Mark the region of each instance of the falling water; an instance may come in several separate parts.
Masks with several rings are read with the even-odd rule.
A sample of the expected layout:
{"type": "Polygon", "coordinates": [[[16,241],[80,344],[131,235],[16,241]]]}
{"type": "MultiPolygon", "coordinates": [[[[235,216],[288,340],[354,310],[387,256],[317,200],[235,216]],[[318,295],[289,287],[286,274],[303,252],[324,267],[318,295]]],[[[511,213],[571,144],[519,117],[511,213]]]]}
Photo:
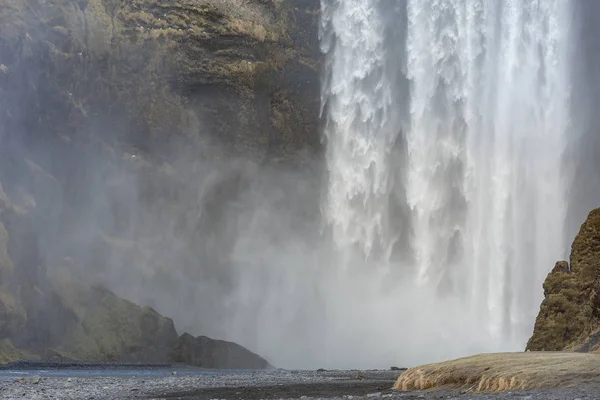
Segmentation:
{"type": "Polygon", "coordinates": [[[403,271],[404,285],[433,293],[437,299],[458,299],[461,306],[457,310],[485,327],[491,341],[507,342],[521,350],[531,331],[541,298],[541,284],[547,272],[564,253],[562,233],[566,202],[560,162],[569,123],[569,74],[567,62],[571,2],[559,0],[534,1],[458,0],[404,1],[322,0],[322,47],[327,56],[327,71],[323,87],[329,178],[325,215],[341,255],[357,247],[374,265],[403,271]],[[387,36],[395,21],[387,17],[403,7],[406,14],[405,57],[391,64],[387,36]],[[409,265],[395,265],[390,255],[396,240],[406,236],[409,265]],[[409,82],[407,93],[396,93],[399,87],[391,81],[400,72],[409,82]],[[400,224],[391,223],[400,217],[395,210],[407,208],[410,216],[400,224]],[[398,153],[392,150],[400,143],[406,150],[400,163],[398,153]],[[400,187],[405,198],[390,195],[400,187]],[[400,110],[406,107],[410,110],[406,118],[400,110]]]}
{"type": "Polygon", "coordinates": [[[367,258],[374,249],[380,249],[389,243],[388,218],[387,207],[392,183],[388,155],[398,132],[396,113],[392,88],[386,84],[384,23],[378,9],[373,3],[360,0],[323,2],[324,41],[323,48],[329,55],[330,68],[329,83],[324,86],[323,97],[328,104],[328,113],[326,134],[329,141],[328,152],[330,179],[326,216],[333,229],[333,237],[342,248],[359,244],[367,258]]]}

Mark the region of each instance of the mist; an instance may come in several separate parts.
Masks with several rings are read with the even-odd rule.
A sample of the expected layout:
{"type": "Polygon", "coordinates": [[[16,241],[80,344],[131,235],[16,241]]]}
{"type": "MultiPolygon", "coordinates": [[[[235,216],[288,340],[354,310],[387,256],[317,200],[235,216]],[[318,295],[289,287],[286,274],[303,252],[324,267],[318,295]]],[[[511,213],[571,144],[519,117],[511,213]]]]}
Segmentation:
{"type": "MultiPolygon", "coordinates": [[[[103,58],[83,55],[80,61],[55,62],[46,43],[55,34],[28,20],[30,39],[7,38],[0,49],[0,83],[0,181],[7,198],[31,218],[28,230],[35,237],[19,250],[22,256],[35,252],[41,275],[63,267],[86,282],[101,284],[133,303],[150,306],[174,320],[178,331],[234,341],[267,358],[275,366],[285,368],[387,368],[392,365],[408,366],[482,352],[523,350],[541,301],[543,279],[559,259],[568,257],[570,244],[589,211],[599,205],[597,109],[600,78],[597,23],[600,7],[592,0],[566,2],[560,14],[529,15],[535,27],[559,20],[570,36],[546,45],[560,65],[559,82],[527,80],[550,67],[530,52],[541,44],[532,40],[523,52],[531,63],[518,68],[523,84],[532,84],[532,91],[503,89],[500,76],[485,77],[489,85],[458,96],[460,79],[477,81],[480,77],[454,75],[444,69],[418,70],[432,60],[414,58],[434,40],[423,32],[447,21],[450,30],[458,27],[451,11],[428,24],[419,25],[415,1],[376,1],[370,10],[359,1],[322,0],[319,38],[324,59],[319,90],[310,95],[321,98],[320,145],[297,150],[292,158],[281,159],[260,145],[264,132],[243,118],[241,94],[220,94],[220,86],[181,89],[173,82],[146,82],[142,76],[154,62],[176,70],[176,60],[158,62],[154,44],[123,46],[109,68],[96,70],[89,63],[103,58]],[[502,91],[505,103],[516,102],[540,112],[541,118],[497,112],[493,107],[476,109],[482,121],[510,119],[513,144],[528,139],[517,158],[509,149],[497,162],[507,162],[520,184],[505,186],[507,203],[498,208],[514,210],[501,221],[486,217],[492,174],[484,160],[498,155],[501,133],[480,148],[469,132],[488,132],[489,124],[471,125],[469,106],[489,95],[485,90],[502,91]],[[104,89],[105,82],[134,76],[126,99],[104,89]],[[206,111],[212,101],[224,106],[229,125],[217,132],[215,112],[206,111]],[[565,102],[539,103],[545,88],[565,102]],[[146,98],[158,98],[157,114],[146,114],[146,98]],[[556,145],[542,146],[551,130],[558,122],[556,145]],[[433,137],[445,139],[444,146],[418,140],[433,137]],[[411,157],[420,150],[424,161],[420,168],[411,157]],[[480,186],[460,186],[475,175],[480,186]],[[475,247],[476,231],[489,240],[475,247]],[[503,284],[504,292],[494,293],[493,280],[503,284]],[[442,166],[429,177],[423,172],[433,165],[442,166]],[[65,70],[49,82],[47,71],[65,70]],[[440,87],[425,89],[433,75],[440,87]],[[535,251],[518,250],[535,242],[535,251]],[[529,138],[523,126],[540,135],[529,138]],[[146,115],[158,116],[154,121],[142,121],[146,115]],[[443,204],[428,209],[431,199],[443,204]],[[415,108],[427,111],[416,119],[415,108]]],[[[469,66],[490,72],[504,58],[497,54],[486,63],[474,58],[469,66]]],[[[498,5],[495,29],[504,29],[505,10],[498,5]]],[[[474,23],[475,35],[485,36],[492,28],[474,23]]],[[[450,52],[443,61],[459,59],[460,72],[467,61],[450,52]]],[[[454,11],[471,7],[457,0],[454,11]]],[[[84,30],[84,20],[71,23],[84,30]]],[[[270,99],[253,98],[258,105],[270,99]]]]}

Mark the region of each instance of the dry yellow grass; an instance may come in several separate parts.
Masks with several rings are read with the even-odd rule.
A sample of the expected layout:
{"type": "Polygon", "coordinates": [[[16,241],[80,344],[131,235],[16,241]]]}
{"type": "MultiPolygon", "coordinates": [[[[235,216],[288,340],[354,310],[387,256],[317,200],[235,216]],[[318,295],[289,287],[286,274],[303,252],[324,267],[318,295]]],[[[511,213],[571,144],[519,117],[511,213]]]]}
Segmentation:
{"type": "Polygon", "coordinates": [[[420,390],[453,388],[477,392],[519,390],[560,387],[568,387],[600,379],[600,355],[595,354],[560,352],[523,352],[514,353],[485,354],[444,362],[410,368],[399,377],[394,386],[394,390],[420,390]]]}

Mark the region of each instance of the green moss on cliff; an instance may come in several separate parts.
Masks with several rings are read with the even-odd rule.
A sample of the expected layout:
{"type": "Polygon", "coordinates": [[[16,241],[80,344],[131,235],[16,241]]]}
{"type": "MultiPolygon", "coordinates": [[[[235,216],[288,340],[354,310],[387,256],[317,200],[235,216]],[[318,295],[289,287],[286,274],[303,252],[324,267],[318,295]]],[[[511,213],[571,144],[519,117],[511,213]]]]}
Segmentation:
{"type": "Polygon", "coordinates": [[[65,358],[95,360],[164,361],[172,345],[178,339],[172,319],[163,317],[150,308],[138,306],[126,300],[117,297],[109,291],[100,287],[90,287],[72,278],[67,271],[62,271],[54,280],[60,298],[66,308],[73,311],[77,317],[62,344],[53,350],[65,358]]]}
{"type": "Polygon", "coordinates": [[[16,348],[13,344],[9,339],[0,340],[0,364],[4,364],[15,361],[20,360],[35,360],[40,358],[38,355],[25,351],[16,348]]]}
{"type": "Polygon", "coordinates": [[[600,263],[600,209],[596,209],[590,213],[574,241],[570,259],[570,265],[566,262],[559,262],[544,281],[544,298],[535,325],[533,334],[527,345],[527,350],[536,351],[580,350],[589,351],[595,346],[589,343],[592,334],[600,328],[600,277],[599,273],[600,263]]]}
{"type": "MultiPolygon", "coordinates": [[[[200,3],[189,0],[87,0],[84,7],[74,0],[34,0],[32,7],[24,7],[22,2],[10,0],[0,10],[0,44],[10,49],[15,60],[3,60],[6,75],[16,82],[19,70],[15,65],[29,62],[40,66],[40,82],[29,82],[38,97],[52,98],[53,110],[36,109],[40,126],[63,139],[82,138],[81,134],[96,125],[98,119],[114,121],[120,126],[113,128],[115,138],[142,150],[165,148],[168,140],[184,138],[192,148],[200,145],[195,119],[203,120],[203,128],[224,143],[255,158],[292,156],[307,147],[317,149],[320,145],[318,130],[318,48],[315,44],[317,18],[302,0],[272,1],[211,0],[200,3]],[[205,109],[195,100],[209,93],[214,105],[205,109]],[[213,124],[205,121],[215,114],[229,120],[223,125],[218,117],[213,124]],[[281,102],[284,95],[285,107],[270,107],[281,102]],[[237,96],[235,103],[230,103],[231,92],[237,96]],[[33,9],[43,10],[34,14],[33,9]]],[[[103,137],[103,142],[110,142],[112,138],[103,137]]],[[[13,90],[22,90],[22,85],[13,90]]]]}
{"type": "Polygon", "coordinates": [[[25,326],[27,316],[19,298],[13,293],[11,289],[5,286],[0,289],[0,339],[6,338],[12,336],[25,326]]]}
{"type": "MultiPolygon", "coordinates": [[[[24,308],[18,294],[18,287],[14,279],[15,269],[14,264],[8,252],[9,236],[4,223],[0,221],[0,340],[6,339],[17,332],[24,327],[27,316],[24,308]]],[[[12,206],[8,198],[0,185],[0,213],[6,213],[12,206]]],[[[10,345],[8,348],[5,342],[0,345],[0,359],[7,354],[13,354],[10,345]]]]}

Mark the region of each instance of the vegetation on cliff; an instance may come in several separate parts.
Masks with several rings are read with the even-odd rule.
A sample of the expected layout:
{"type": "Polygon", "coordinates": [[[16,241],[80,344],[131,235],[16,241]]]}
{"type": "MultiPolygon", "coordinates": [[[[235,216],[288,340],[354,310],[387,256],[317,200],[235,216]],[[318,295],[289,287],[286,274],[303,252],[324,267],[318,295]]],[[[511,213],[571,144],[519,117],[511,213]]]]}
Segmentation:
{"type": "Polygon", "coordinates": [[[594,352],[600,350],[600,208],[591,212],[581,228],[573,243],[570,259],[570,263],[563,261],[557,263],[544,282],[544,299],[535,323],[534,332],[527,345],[527,350],[533,351],[540,350],[552,351],[567,350],[594,352]]]}
{"type": "MultiPolygon", "coordinates": [[[[241,1],[91,0],[36,0],[28,3],[10,0],[0,8],[0,58],[7,81],[2,89],[7,96],[51,98],[52,104],[47,101],[38,102],[38,111],[40,124],[64,139],[87,133],[98,139],[98,134],[89,131],[100,124],[113,131],[114,138],[105,131],[101,135],[104,142],[114,146],[115,139],[143,150],[165,153],[169,146],[184,141],[186,147],[199,148],[198,119],[202,121],[203,128],[247,155],[252,152],[256,157],[291,155],[306,146],[318,146],[318,81],[316,40],[310,41],[294,20],[314,25],[316,18],[308,8],[297,9],[300,1],[241,1]]],[[[13,111],[5,117],[10,121],[19,118],[13,111]]]]}
{"type": "MultiPolygon", "coordinates": [[[[169,287],[167,252],[156,249],[156,243],[165,244],[167,235],[189,267],[187,281],[202,275],[192,257],[206,240],[208,221],[190,219],[190,210],[198,209],[198,188],[190,178],[209,169],[201,162],[208,157],[217,159],[240,153],[258,163],[293,159],[320,146],[317,126],[319,107],[315,2],[304,0],[131,0],[4,0],[0,6],[0,189],[0,363],[20,358],[53,357],[118,360],[166,359],[177,337],[172,321],[147,308],[138,307],[94,283],[127,282],[129,277],[169,287]]],[[[235,190],[239,180],[234,172],[233,183],[216,182],[214,190],[235,190]]]]}

